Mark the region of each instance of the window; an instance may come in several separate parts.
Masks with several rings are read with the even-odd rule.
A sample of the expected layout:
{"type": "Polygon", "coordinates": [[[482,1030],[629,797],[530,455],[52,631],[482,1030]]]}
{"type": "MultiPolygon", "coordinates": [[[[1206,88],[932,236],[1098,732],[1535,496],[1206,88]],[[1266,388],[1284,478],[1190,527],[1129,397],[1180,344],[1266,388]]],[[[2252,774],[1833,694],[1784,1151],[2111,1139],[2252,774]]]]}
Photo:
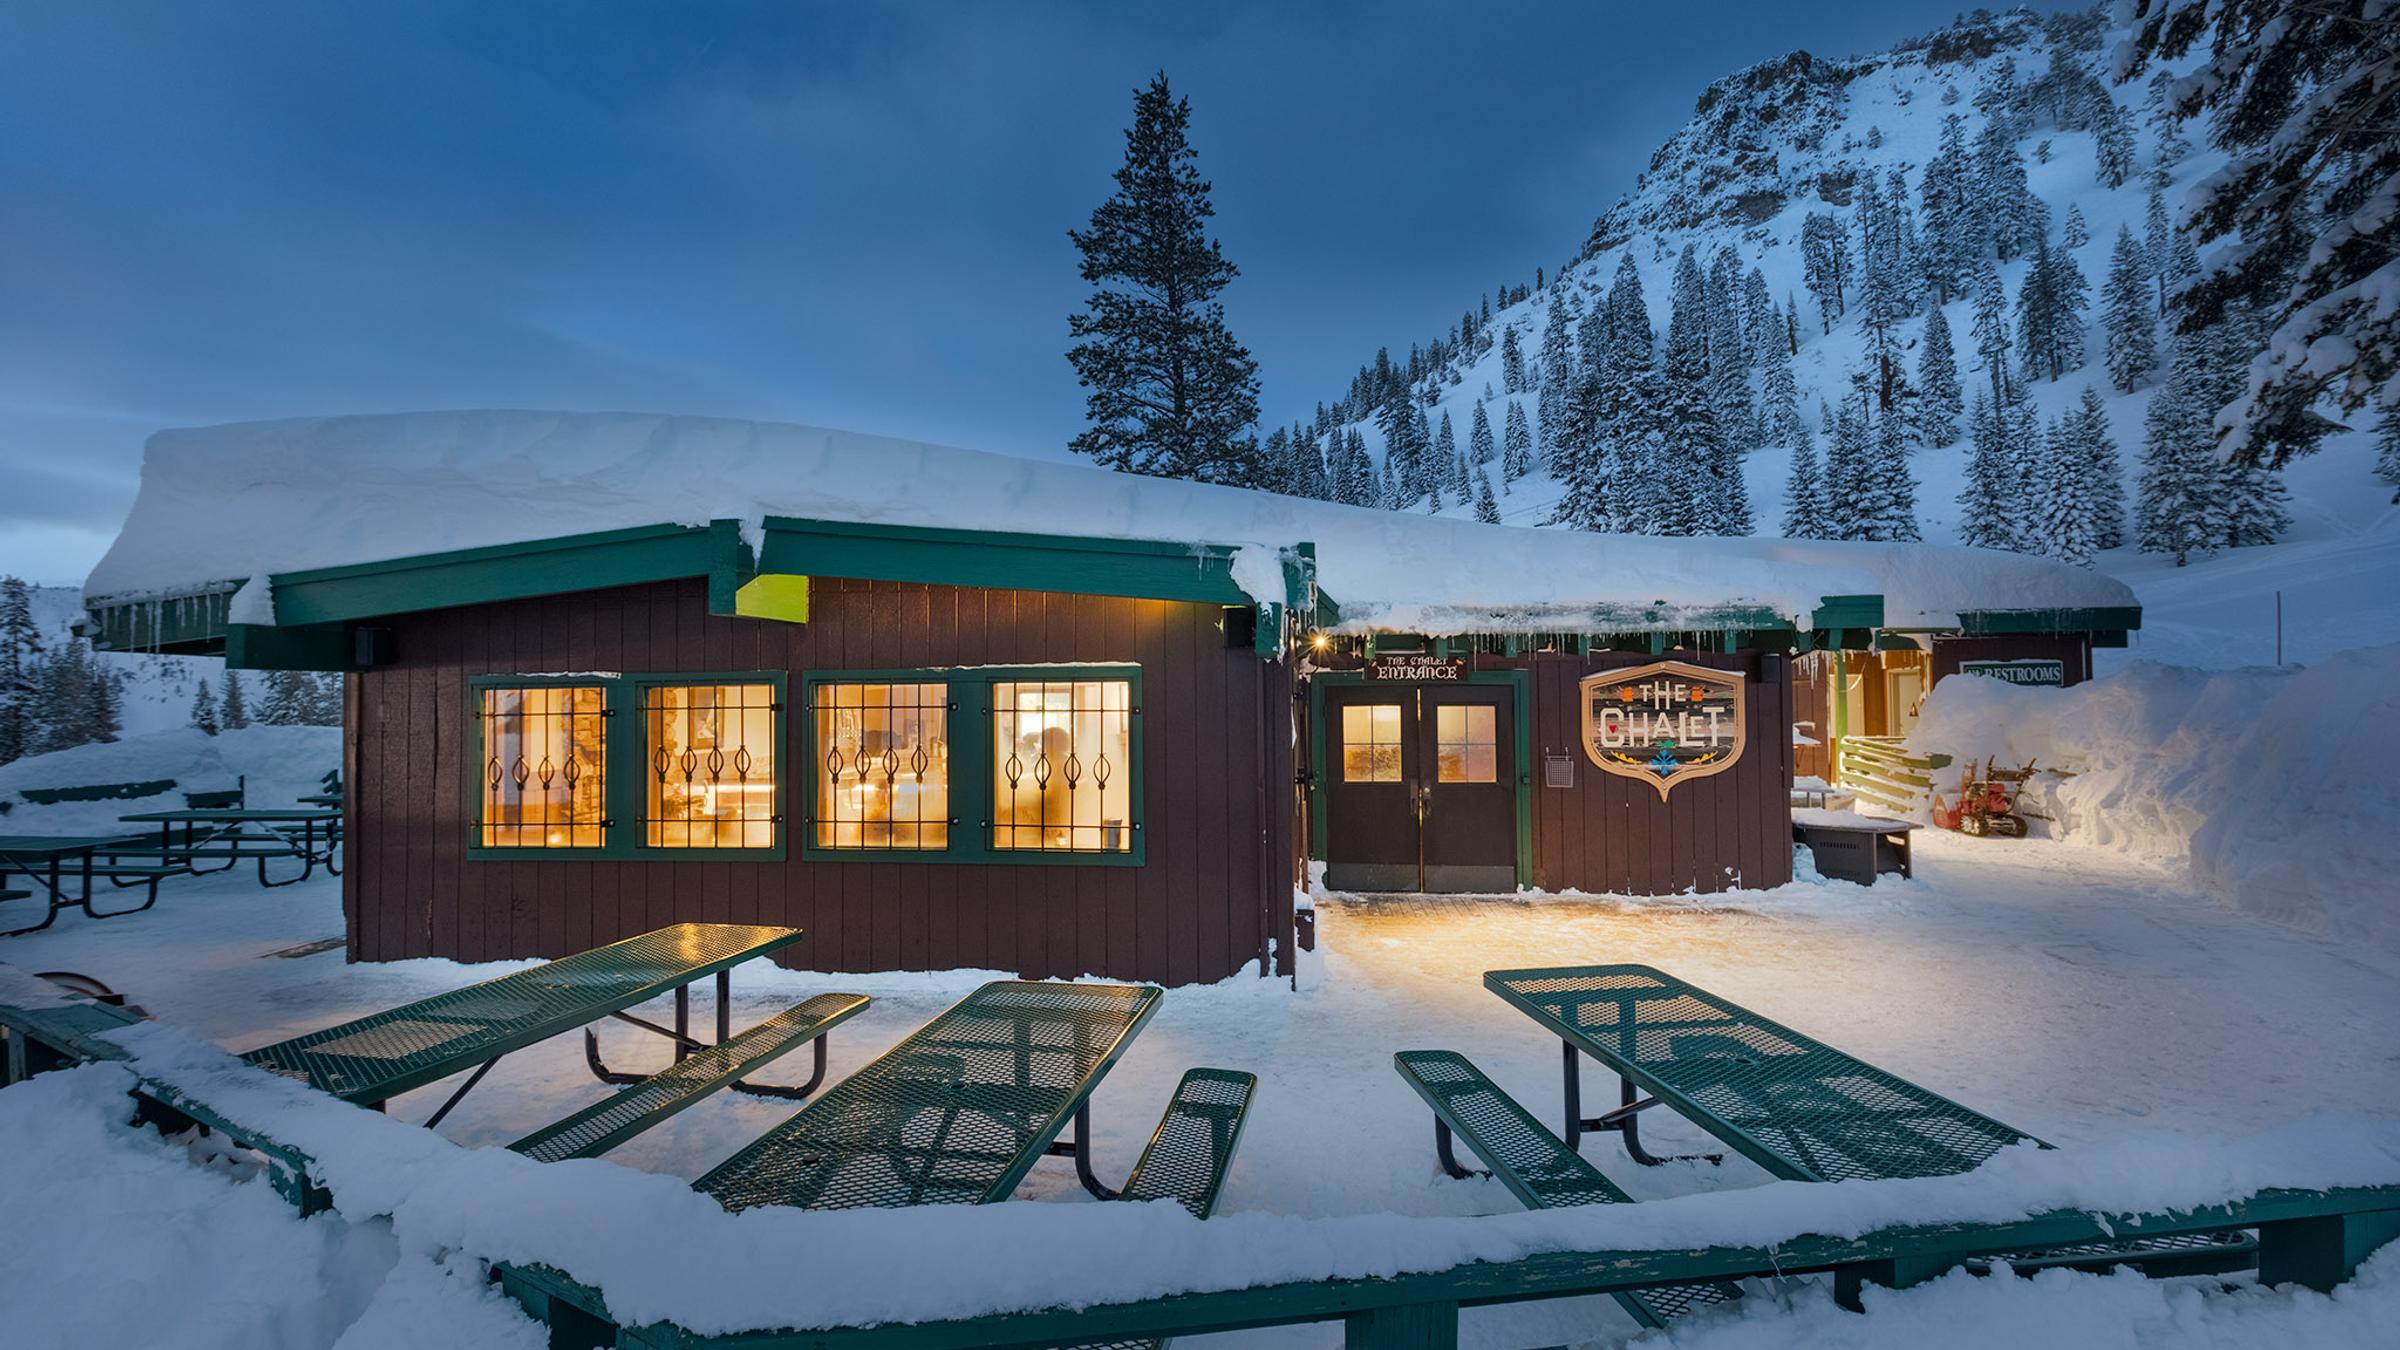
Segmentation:
{"type": "Polygon", "coordinates": [[[1496,709],[1490,705],[1473,704],[1465,705],[1446,704],[1436,706],[1437,781],[1447,783],[1492,783],[1496,781],[1496,709]]]}
{"type": "Polygon", "coordinates": [[[481,688],[477,705],[483,758],[476,841],[486,847],[533,848],[598,848],[607,842],[605,689],[597,685],[481,688]]]}
{"type": "Polygon", "coordinates": [[[950,845],[950,750],[948,738],[949,686],[943,683],[828,683],[815,686],[813,712],[818,763],[813,830],[813,845],[828,849],[947,850],[950,845]]]}
{"type": "Polygon", "coordinates": [[[650,772],[645,785],[643,843],[651,848],[712,848],[761,849],[774,845],[777,821],[776,688],[765,683],[650,685],[643,688],[644,755],[650,772]]]}
{"type": "Polygon", "coordinates": [[[1128,680],[1078,680],[1000,681],[992,685],[993,805],[991,845],[995,850],[1124,853],[1132,851],[1131,779],[1132,687],[1128,680]]]}
{"type": "Polygon", "coordinates": [[[1348,782],[1402,782],[1401,711],[1399,704],[1353,704],[1342,707],[1342,745],[1343,781],[1348,782]]]}

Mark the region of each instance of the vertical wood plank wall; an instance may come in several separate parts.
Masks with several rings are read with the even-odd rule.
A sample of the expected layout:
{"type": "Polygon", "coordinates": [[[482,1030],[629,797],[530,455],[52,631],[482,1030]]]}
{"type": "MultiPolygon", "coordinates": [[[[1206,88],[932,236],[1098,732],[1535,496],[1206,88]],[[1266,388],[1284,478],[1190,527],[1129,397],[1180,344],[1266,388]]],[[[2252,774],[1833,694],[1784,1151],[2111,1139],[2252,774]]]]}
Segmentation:
{"type": "MultiPolygon", "coordinates": [[[[798,625],[708,615],[703,581],[696,579],[401,616],[391,622],[396,662],[349,680],[345,748],[350,814],[343,899],[351,960],[553,958],[678,921],[762,922],[806,928],[791,963],[825,971],[989,967],[1039,977],[1089,974],[1176,984],[1220,980],[1273,948],[1279,973],[1289,973],[1292,950],[1291,686],[1288,668],[1225,642],[1219,605],[838,579],[812,580],[810,622],[798,625]],[[470,819],[461,756],[471,739],[468,679],[490,673],[786,670],[792,674],[785,773],[814,771],[799,675],[817,671],[1131,660],[1143,668],[1145,866],[811,862],[799,853],[804,821],[788,821],[786,862],[468,860],[470,819]]],[[[791,810],[802,800],[796,778],[786,785],[791,810]]]]}
{"type": "Polygon", "coordinates": [[[1791,880],[1789,789],[1792,774],[1790,662],[1770,655],[1674,655],[1671,659],[1705,667],[1743,671],[1749,678],[1744,757],[1729,771],[1674,787],[1662,804],[1654,787],[1597,769],[1581,749],[1580,678],[1593,671],[1648,664],[1654,657],[1598,652],[1588,656],[1540,655],[1529,658],[1533,706],[1534,884],[1540,888],[1654,894],[1778,886],[1791,880]],[[1575,787],[1562,789],[1544,785],[1542,755],[1571,754],[1576,772],[1575,787]]]}

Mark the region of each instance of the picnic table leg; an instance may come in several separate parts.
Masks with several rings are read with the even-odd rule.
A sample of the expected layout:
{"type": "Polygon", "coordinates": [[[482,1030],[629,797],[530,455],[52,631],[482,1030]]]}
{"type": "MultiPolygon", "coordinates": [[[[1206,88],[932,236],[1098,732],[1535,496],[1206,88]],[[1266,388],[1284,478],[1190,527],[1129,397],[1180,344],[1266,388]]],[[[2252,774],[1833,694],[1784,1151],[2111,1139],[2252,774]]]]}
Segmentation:
{"type": "Polygon", "coordinates": [[[720,970],[715,977],[715,1000],[716,1042],[721,1045],[730,1039],[730,970],[720,970]]]}
{"type": "Polygon", "coordinates": [[[1088,1192],[1101,1201],[1120,1199],[1120,1192],[1103,1185],[1092,1171],[1091,1136],[1089,1121],[1090,1108],[1088,1099],[1078,1107],[1074,1120],[1074,1138],[1072,1143],[1064,1144],[1053,1141],[1046,1151],[1050,1156],[1070,1155],[1074,1158],[1078,1179],[1088,1192]]]}
{"type": "Polygon", "coordinates": [[[689,984],[683,984],[676,987],[674,993],[675,1019],[675,1039],[674,1056],[675,1062],[680,1063],[688,1056],[690,1011],[689,1002],[689,984]]]}
{"type": "Polygon", "coordinates": [[[1447,1122],[1436,1115],[1434,1121],[1437,1158],[1444,1172],[1453,1179],[1467,1179],[1491,1175],[1490,1173],[1466,1168],[1460,1165],[1455,1156],[1453,1134],[1447,1122]]]}
{"type": "Polygon", "coordinates": [[[1714,1165],[1723,1163],[1723,1154],[1652,1155],[1643,1148],[1638,1134],[1638,1114],[1660,1104],[1658,1098],[1639,1098],[1634,1082],[1620,1074],[1620,1107],[1595,1118],[1582,1118],[1580,1102],[1580,1055],[1577,1045],[1561,1037],[1566,1125],[1562,1137],[1570,1149],[1577,1148],[1583,1132],[1614,1131],[1620,1133],[1627,1155],[1639,1165],[1656,1166],[1672,1161],[1705,1161],[1714,1165]]]}
{"type": "Polygon", "coordinates": [[[495,1056],[479,1066],[468,1079],[424,1124],[424,1128],[431,1129],[437,1126],[449,1113],[484,1077],[500,1060],[503,1056],[495,1056]]]}
{"type": "Polygon", "coordinates": [[[29,926],[0,932],[0,937],[10,937],[40,931],[52,925],[60,909],[73,907],[62,903],[62,884],[59,859],[52,857],[47,874],[32,867],[16,867],[29,882],[48,891],[46,912],[43,921],[29,926]]]}

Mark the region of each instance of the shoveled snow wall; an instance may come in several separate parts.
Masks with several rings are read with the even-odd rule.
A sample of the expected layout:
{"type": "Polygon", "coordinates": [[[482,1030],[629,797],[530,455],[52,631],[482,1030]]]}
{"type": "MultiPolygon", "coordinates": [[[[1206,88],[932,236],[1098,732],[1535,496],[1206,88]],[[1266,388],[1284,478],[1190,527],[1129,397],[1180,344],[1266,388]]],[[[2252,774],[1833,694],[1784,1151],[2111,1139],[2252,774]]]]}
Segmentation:
{"type": "Polygon", "coordinates": [[[1910,743],[1915,747],[1979,761],[1986,756],[2073,770],[2073,777],[2037,781],[2056,836],[2143,857],[2186,872],[2195,886],[2239,910],[2333,937],[2400,951],[2400,702],[2400,644],[2345,652],[2308,668],[2207,670],[2145,662],[2068,690],[2025,688],[1975,676],[1946,679],[1931,693],[1910,743]]]}

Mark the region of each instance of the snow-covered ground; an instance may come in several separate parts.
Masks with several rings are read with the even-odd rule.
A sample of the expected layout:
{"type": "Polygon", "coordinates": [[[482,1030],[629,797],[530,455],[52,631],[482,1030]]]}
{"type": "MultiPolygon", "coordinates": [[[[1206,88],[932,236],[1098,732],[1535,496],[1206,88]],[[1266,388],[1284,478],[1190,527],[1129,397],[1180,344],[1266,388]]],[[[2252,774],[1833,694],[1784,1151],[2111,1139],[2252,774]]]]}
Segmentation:
{"type": "MultiPolygon", "coordinates": [[[[1546,1116],[1557,1109],[1556,1051],[1538,1029],[1480,988],[1483,970],[1515,965],[1642,960],[1672,971],[2070,1149],[2103,1147],[2135,1130],[2237,1136],[2326,1109],[2400,1122],[2400,955],[2331,942],[2218,908],[2141,863],[2069,843],[1922,839],[1919,880],[1868,887],[1809,882],[1705,903],[1600,899],[1321,900],[1321,949],[1297,990],[1255,977],[1175,992],[1095,1098],[1100,1174],[1119,1177],[1132,1163],[1177,1075],[1196,1063],[1250,1068],[1261,1077],[1256,1107],[1220,1213],[1431,1216],[1511,1213],[1517,1207],[1497,1185],[1437,1177],[1423,1108],[1389,1069],[1394,1049],[1454,1047],[1546,1116]]],[[[131,1295],[175,1276],[243,1282],[243,1298],[197,1297],[209,1314],[178,1345],[328,1345],[355,1318],[361,1345],[386,1321],[460,1345],[528,1344],[512,1316],[366,1223],[291,1221],[262,1190],[160,1166],[161,1152],[117,1130],[72,1129],[69,1088],[0,1097],[0,1154],[59,1157],[145,1180],[139,1191],[40,1168],[0,1170],[0,1211],[50,1215],[40,1231],[0,1234],[0,1269],[17,1273],[0,1297],[29,1346],[169,1343],[161,1300],[131,1295]],[[126,1251],[112,1278],[76,1258],[126,1251]],[[425,1309],[413,1322],[378,1299],[425,1309]]],[[[346,966],[338,952],[287,958],[274,953],[341,933],[337,885],[321,881],[274,892],[232,876],[175,882],[155,912],[101,924],[69,916],[53,931],[8,943],[0,958],[24,968],[81,970],[128,992],[157,1017],[236,1050],[506,971],[435,961],[346,966]]],[[[1970,1315],[2056,1329],[2060,1344],[2171,1344],[2177,1328],[2209,1328],[2227,1344],[2269,1336],[2336,1345],[2343,1317],[2400,1316],[2400,1276],[2389,1257],[2337,1303],[2293,1293],[2232,1295],[2077,1276],[1886,1295],[1865,1321],[1832,1312],[1821,1291],[1677,1332],[1689,1344],[1908,1343],[1928,1325],[1970,1315]]],[[[833,1037],[833,1073],[846,1073],[988,977],[984,972],[819,976],[750,967],[736,975],[737,1023],[826,987],[866,991],[876,1003],[833,1037]]],[[[566,1038],[506,1058],[440,1132],[464,1145],[498,1145],[595,1097],[575,1040],[566,1038]]],[[[720,1095],[610,1155],[622,1167],[694,1177],[787,1114],[774,1102],[720,1095]]],[[[1474,1344],[1616,1343],[1635,1329],[1604,1300],[1475,1312],[1466,1329],[1474,1344]]],[[[1640,1199],[1761,1186],[1769,1179],[1743,1160],[1641,1169],[1598,1140],[1585,1151],[1640,1199]]],[[[1040,1168],[1020,1194],[1044,1206],[1089,1204],[1064,1164],[1040,1168]]],[[[1655,1147],[1697,1147],[1705,1136],[1662,1114],[1645,1122],[1655,1147]]],[[[611,1056],[635,1064],[658,1057],[640,1032],[603,1032],[611,1056]]],[[[1333,1344],[1336,1327],[1251,1334],[1249,1344],[1333,1344]]],[[[394,1117],[420,1121],[451,1089],[446,1083],[399,1098],[394,1117]]]]}

